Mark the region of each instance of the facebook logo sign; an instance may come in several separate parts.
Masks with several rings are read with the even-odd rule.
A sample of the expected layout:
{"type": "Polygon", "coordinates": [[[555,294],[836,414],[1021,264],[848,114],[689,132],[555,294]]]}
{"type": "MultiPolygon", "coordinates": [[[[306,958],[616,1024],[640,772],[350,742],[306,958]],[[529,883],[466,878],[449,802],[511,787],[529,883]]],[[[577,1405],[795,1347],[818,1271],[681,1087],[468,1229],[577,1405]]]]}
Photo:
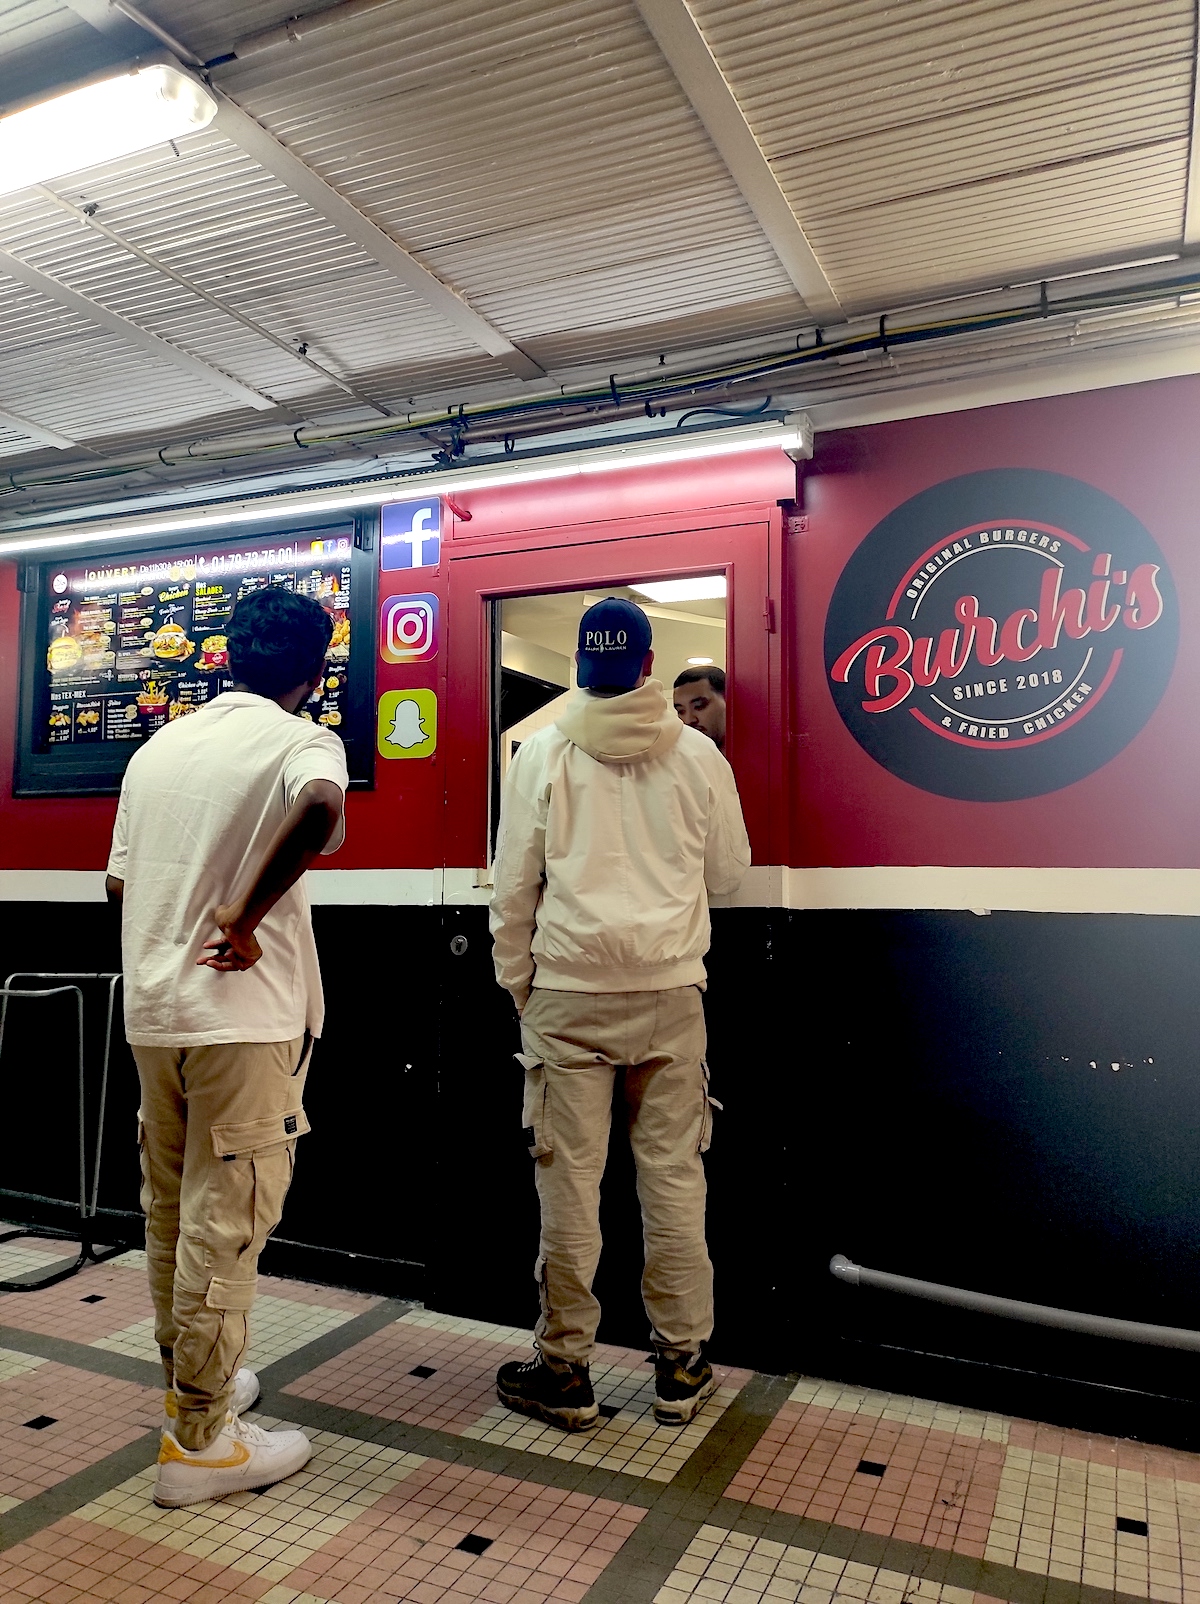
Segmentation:
{"type": "Polygon", "coordinates": [[[381,566],[384,571],[437,566],[440,554],[440,500],[436,497],[421,501],[384,504],[381,509],[381,566]]]}

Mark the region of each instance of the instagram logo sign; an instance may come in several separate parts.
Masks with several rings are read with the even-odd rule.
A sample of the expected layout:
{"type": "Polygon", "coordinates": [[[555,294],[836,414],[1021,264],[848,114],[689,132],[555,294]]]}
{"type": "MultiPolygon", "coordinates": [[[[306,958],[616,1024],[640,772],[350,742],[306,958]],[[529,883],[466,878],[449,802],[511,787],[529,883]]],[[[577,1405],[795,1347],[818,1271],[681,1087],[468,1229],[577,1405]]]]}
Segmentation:
{"type": "Polygon", "coordinates": [[[384,601],[381,612],[381,655],[384,661],[395,664],[425,661],[434,657],[437,651],[438,598],[432,593],[396,595],[384,601]]]}

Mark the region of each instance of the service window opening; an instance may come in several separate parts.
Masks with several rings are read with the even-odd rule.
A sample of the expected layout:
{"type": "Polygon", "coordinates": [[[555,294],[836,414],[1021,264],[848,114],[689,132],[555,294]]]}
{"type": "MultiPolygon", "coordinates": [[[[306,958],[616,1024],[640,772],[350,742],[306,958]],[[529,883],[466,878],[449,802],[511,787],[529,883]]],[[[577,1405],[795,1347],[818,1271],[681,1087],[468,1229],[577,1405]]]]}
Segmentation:
{"type": "Polygon", "coordinates": [[[687,670],[727,669],[726,579],[723,573],[662,580],[645,580],[572,591],[511,596],[492,603],[492,648],[490,845],[494,855],[501,791],[507,769],[522,741],[556,719],[576,685],[575,658],[580,620],[587,608],[608,596],[632,600],[648,614],[653,632],[654,674],[672,699],[674,681],[687,670]]]}

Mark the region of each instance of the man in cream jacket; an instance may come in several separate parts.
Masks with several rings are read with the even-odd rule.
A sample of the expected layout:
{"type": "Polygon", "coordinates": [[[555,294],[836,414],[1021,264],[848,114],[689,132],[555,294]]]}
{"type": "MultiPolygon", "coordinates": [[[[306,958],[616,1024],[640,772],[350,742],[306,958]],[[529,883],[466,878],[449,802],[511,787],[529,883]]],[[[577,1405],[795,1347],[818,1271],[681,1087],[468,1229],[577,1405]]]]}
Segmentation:
{"type": "Polygon", "coordinates": [[[630,601],[612,598],[594,604],[581,619],[577,659],[579,691],[556,723],[522,742],[505,781],[490,917],[497,977],[521,1013],[525,1081],[524,1116],[541,1208],[537,1356],[502,1366],[497,1379],[500,1401],[571,1430],[587,1429],[600,1419],[588,1371],[601,1309],[591,1290],[600,1255],[599,1193],[607,1152],[615,1081],[635,1158],[646,1253],[642,1289],[656,1355],[656,1418],[682,1426],[716,1387],[703,1350],[713,1327],[712,1269],[704,1240],[705,1181],[702,1157],[712,1134],[701,995],[710,936],[708,895],[736,891],[751,861],[733,772],[713,741],[679,720],[652,669],[651,630],[646,614],[630,601]]]}

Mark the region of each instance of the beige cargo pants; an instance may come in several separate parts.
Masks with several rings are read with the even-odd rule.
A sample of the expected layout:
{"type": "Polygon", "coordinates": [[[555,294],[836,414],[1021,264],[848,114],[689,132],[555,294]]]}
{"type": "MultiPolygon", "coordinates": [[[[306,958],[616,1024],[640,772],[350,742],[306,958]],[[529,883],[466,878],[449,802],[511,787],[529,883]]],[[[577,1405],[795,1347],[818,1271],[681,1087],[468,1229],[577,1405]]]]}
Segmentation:
{"type": "Polygon", "coordinates": [[[175,1389],[179,1407],[175,1434],[185,1449],[205,1448],[221,1429],[248,1338],[248,1316],[255,1296],[258,1258],[267,1237],[279,1222],[292,1173],[296,1137],[310,1129],[301,1104],[310,1043],[300,1038],[280,1043],[211,1045],[186,1048],[132,1046],[140,1080],[139,1139],[142,1177],[141,1200],[147,1219],[147,1256],[156,1332],[168,1388],[175,1389]]]}
{"type": "Polygon", "coordinates": [[[535,1340],[546,1355],[579,1363],[590,1361],[601,1311],[591,1290],[602,1246],[599,1219],[600,1184],[607,1156],[615,1081],[620,1077],[643,1221],[645,1261],[641,1289],[656,1348],[669,1355],[691,1354],[712,1335],[713,1277],[705,1241],[706,1184],[702,1157],[712,1136],[703,1011],[697,986],[665,991],[601,994],[534,989],[522,1015],[525,1078],[524,1123],[533,1158],[541,1213],[540,1255],[536,1269],[542,1305],[535,1340]]]}

